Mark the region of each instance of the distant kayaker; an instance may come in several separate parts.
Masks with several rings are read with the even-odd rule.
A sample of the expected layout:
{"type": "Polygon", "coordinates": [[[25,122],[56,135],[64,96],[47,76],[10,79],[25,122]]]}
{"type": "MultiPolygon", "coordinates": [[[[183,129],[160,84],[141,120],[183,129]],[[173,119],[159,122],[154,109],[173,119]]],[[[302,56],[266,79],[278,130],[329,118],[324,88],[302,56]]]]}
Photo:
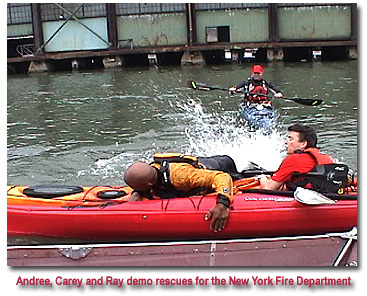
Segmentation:
{"type": "Polygon", "coordinates": [[[264,79],[263,78],[264,68],[260,65],[254,65],[252,68],[252,75],[248,78],[240,83],[236,86],[229,88],[229,92],[232,94],[237,92],[244,91],[244,102],[253,103],[259,103],[266,104],[266,103],[270,104],[271,102],[269,96],[271,92],[275,98],[280,98],[284,96],[281,91],[274,87],[274,85],[264,79]]]}
{"type": "Polygon", "coordinates": [[[211,220],[210,227],[214,232],[221,231],[225,228],[230,212],[230,206],[233,201],[233,181],[230,173],[237,173],[233,160],[228,156],[217,156],[210,158],[197,158],[189,156],[185,159],[180,154],[164,154],[158,157],[154,157],[154,162],[150,164],[139,162],[132,164],[125,172],[124,179],[127,185],[134,189],[133,193],[131,194],[130,201],[139,201],[143,199],[150,199],[178,197],[184,197],[196,194],[202,194],[215,191],[217,198],[216,204],[207,214],[205,220],[211,220]],[[208,163],[210,169],[206,169],[200,162],[208,163]],[[220,170],[212,170],[215,169],[220,169],[220,167],[224,168],[220,170]],[[218,167],[210,166],[213,164],[218,167]]]}
{"type": "Polygon", "coordinates": [[[288,127],[286,142],[287,154],[277,171],[270,177],[266,176],[262,176],[260,180],[261,189],[276,190],[290,190],[303,182],[301,178],[294,173],[304,174],[309,172],[317,165],[332,164],[333,160],[327,155],[323,153],[316,147],[317,143],[317,136],[315,131],[313,128],[306,125],[295,124],[288,127]]]}

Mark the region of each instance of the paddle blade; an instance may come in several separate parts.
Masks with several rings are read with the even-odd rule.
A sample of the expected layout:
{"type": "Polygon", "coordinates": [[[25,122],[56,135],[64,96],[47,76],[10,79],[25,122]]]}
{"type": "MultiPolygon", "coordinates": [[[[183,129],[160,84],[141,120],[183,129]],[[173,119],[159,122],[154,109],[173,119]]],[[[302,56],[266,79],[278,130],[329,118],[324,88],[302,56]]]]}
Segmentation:
{"type": "Polygon", "coordinates": [[[191,80],[187,82],[188,86],[191,88],[196,90],[198,87],[196,82],[191,80]]]}
{"type": "Polygon", "coordinates": [[[307,205],[317,205],[330,204],[334,204],[335,202],[336,201],[330,199],[323,195],[315,191],[307,189],[305,189],[301,187],[297,187],[295,192],[294,193],[294,197],[297,201],[307,205]]]}
{"type": "Polygon", "coordinates": [[[205,84],[193,81],[188,81],[188,83],[189,87],[195,90],[199,90],[210,91],[212,89],[217,89],[214,87],[205,85],[205,84]]]}
{"type": "Polygon", "coordinates": [[[301,98],[293,97],[295,98],[287,98],[285,99],[291,100],[303,105],[308,106],[317,106],[323,103],[323,100],[319,99],[315,99],[301,98]]]}
{"type": "Polygon", "coordinates": [[[211,90],[219,90],[228,91],[228,89],[216,86],[213,86],[198,82],[196,82],[191,80],[189,81],[188,82],[188,86],[193,89],[198,90],[210,91],[211,90]]]}

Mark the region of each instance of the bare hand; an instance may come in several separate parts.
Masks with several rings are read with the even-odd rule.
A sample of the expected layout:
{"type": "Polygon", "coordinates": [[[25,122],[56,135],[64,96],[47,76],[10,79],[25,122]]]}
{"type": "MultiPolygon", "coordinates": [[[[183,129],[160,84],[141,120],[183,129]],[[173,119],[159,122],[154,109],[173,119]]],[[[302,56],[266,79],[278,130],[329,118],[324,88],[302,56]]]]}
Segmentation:
{"type": "Polygon", "coordinates": [[[220,203],[217,203],[215,207],[210,210],[205,217],[205,220],[210,220],[211,218],[210,229],[215,232],[222,231],[226,226],[229,216],[229,209],[224,205],[220,203]]]}
{"type": "Polygon", "coordinates": [[[280,92],[276,93],[274,95],[275,98],[282,98],[283,96],[284,95],[280,92]]]}
{"type": "Polygon", "coordinates": [[[229,92],[231,95],[237,92],[237,91],[236,87],[230,87],[229,90],[229,92]]]}

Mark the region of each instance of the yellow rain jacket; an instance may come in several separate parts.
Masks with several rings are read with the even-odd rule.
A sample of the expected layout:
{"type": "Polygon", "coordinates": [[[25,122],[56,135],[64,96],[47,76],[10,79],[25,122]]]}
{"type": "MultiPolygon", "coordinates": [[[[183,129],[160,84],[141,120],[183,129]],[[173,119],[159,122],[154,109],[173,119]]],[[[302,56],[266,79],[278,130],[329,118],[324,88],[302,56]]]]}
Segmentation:
{"type": "MultiPolygon", "coordinates": [[[[228,198],[231,204],[233,201],[233,182],[231,176],[227,173],[221,171],[211,170],[196,168],[190,164],[186,163],[179,163],[171,162],[168,164],[169,168],[169,180],[174,188],[185,193],[189,193],[193,189],[200,188],[204,188],[208,191],[213,191],[219,194],[228,198]]],[[[161,169],[161,164],[157,163],[150,164],[159,170],[161,169]]]]}

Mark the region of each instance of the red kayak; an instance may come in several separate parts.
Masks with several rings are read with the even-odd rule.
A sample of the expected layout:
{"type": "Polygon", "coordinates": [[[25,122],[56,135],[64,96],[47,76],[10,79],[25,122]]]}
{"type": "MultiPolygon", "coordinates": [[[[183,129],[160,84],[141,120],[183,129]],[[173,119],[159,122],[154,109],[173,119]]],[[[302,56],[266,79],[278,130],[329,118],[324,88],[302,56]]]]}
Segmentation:
{"type": "MultiPolygon", "coordinates": [[[[7,223],[8,236],[39,236],[76,238],[94,240],[135,241],[179,240],[202,239],[233,238],[267,237],[291,235],[321,234],[331,232],[349,231],[353,227],[357,225],[357,204],[356,195],[346,196],[332,204],[318,205],[304,205],[292,197],[281,194],[266,194],[262,191],[240,192],[236,193],[227,227],[221,232],[215,233],[209,229],[209,221],[205,221],[204,217],[207,213],[216,203],[216,199],[213,195],[157,200],[149,200],[137,202],[127,202],[125,196],[113,199],[88,198],[88,193],[97,192],[101,188],[105,191],[105,187],[93,187],[71,196],[80,196],[79,200],[63,197],[42,198],[36,197],[27,197],[21,194],[23,189],[13,187],[8,190],[7,223]]],[[[125,191],[127,197],[130,191],[125,191]]]]}

